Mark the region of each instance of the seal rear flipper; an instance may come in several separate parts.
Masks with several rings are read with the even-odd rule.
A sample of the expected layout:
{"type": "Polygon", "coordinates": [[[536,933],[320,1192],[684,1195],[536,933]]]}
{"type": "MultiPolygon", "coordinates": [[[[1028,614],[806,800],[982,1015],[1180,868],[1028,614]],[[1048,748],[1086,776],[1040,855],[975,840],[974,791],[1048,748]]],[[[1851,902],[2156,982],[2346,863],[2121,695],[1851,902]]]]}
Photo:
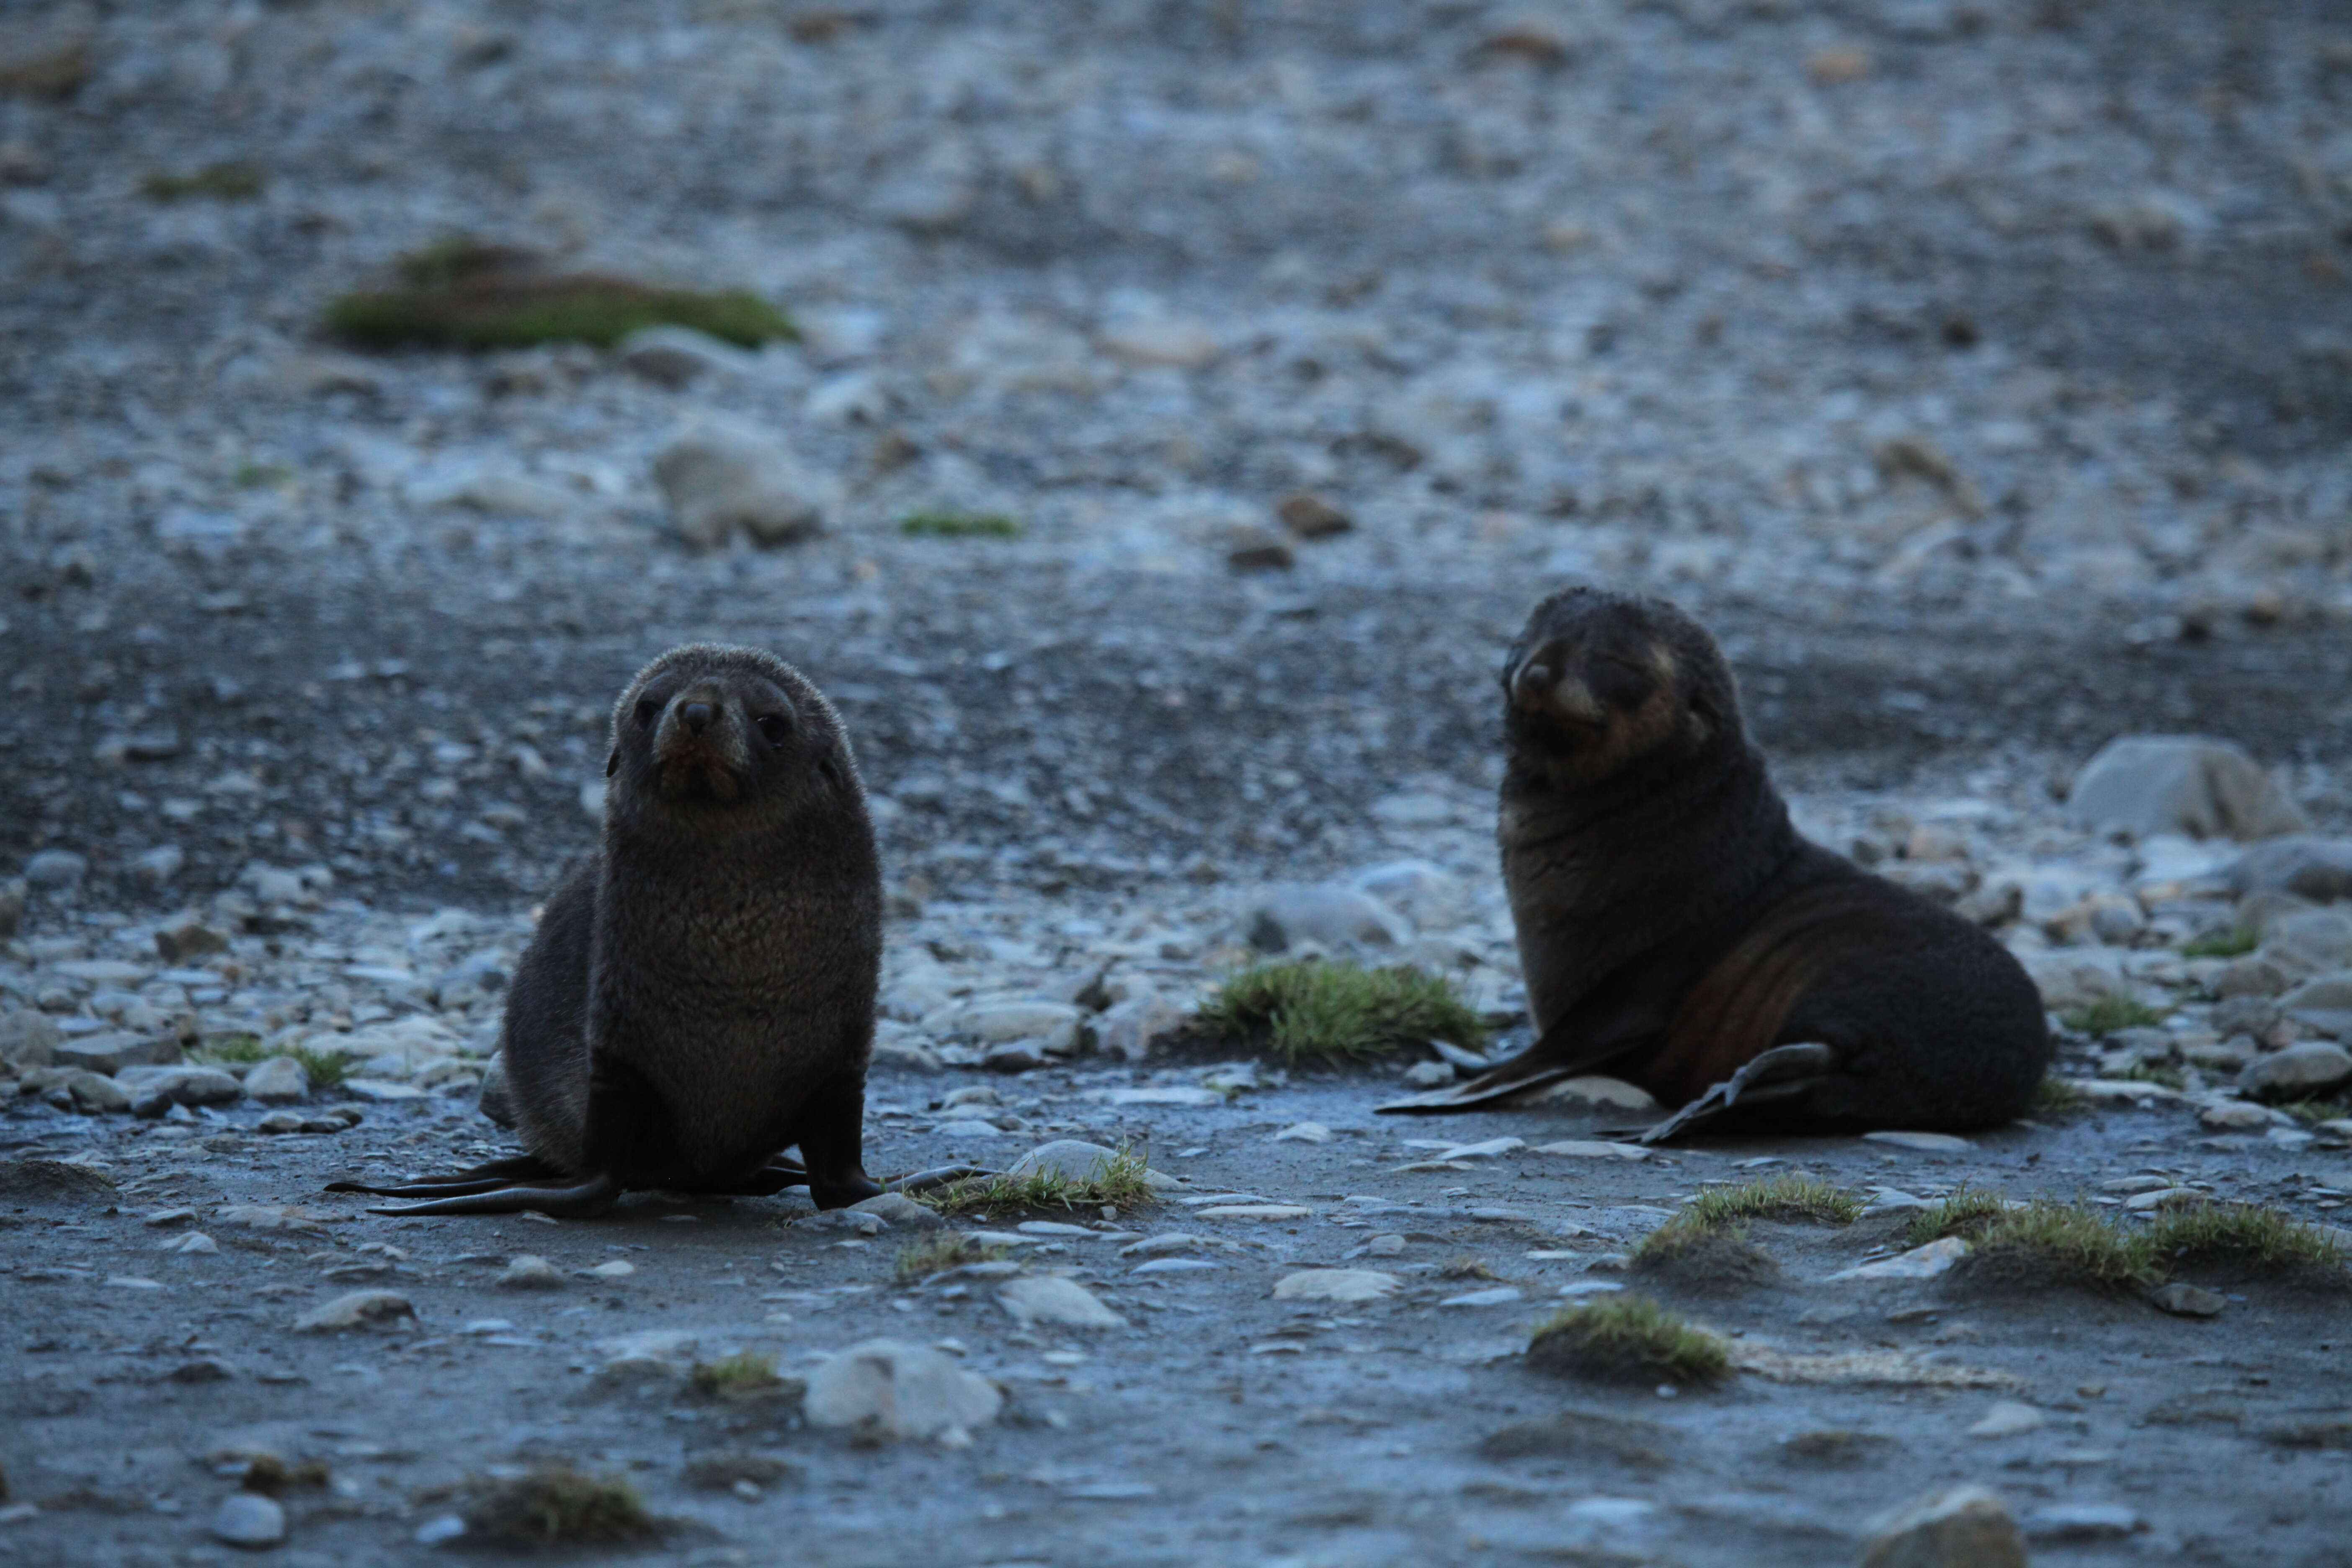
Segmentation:
{"type": "Polygon", "coordinates": [[[1627,1039],[1623,1019],[1617,1027],[1594,1026],[1590,1013],[1580,1010],[1567,1015],[1521,1052],[1469,1080],[1376,1106],[1376,1114],[1441,1114],[1470,1110],[1594,1070],[1640,1048],[1643,1039],[1627,1039]],[[1580,1047],[1570,1050],[1570,1040],[1582,1040],[1580,1047]]]}
{"type": "Polygon", "coordinates": [[[1642,1132],[1637,1140],[1643,1144],[1655,1144],[1707,1123],[1737,1106],[1795,1098],[1808,1092],[1828,1076],[1837,1060],[1836,1053],[1827,1045],[1806,1042],[1780,1046],[1766,1051],[1745,1063],[1729,1079],[1714,1085],[1664,1121],[1642,1132]]]}
{"type": "Polygon", "coordinates": [[[326,1184],[323,1190],[387,1196],[433,1197],[457,1196],[520,1183],[570,1181],[572,1174],[535,1154],[528,1153],[486,1163],[466,1170],[383,1187],[349,1181],[326,1184]]]}
{"type": "Polygon", "coordinates": [[[446,1215],[487,1215],[537,1212],[554,1217],[596,1217],[612,1210],[622,1193],[620,1183],[607,1174],[599,1174],[572,1186],[509,1185],[480,1193],[407,1205],[371,1206],[369,1213],[397,1216],[446,1215]]]}

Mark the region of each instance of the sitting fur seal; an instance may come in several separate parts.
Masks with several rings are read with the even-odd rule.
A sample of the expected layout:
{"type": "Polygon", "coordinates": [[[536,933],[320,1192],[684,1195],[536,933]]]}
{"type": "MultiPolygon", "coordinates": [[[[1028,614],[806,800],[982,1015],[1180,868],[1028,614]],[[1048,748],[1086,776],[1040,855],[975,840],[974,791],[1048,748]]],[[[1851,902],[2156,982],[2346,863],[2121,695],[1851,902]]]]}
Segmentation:
{"type": "Polygon", "coordinates": [[[604,1213],[626,1189],[763,1195],[804,1183],[820,1208],[843,1206],[882,1191],[862,1168],[862,1116],[879,975],[883,888],[863,785],[841,720],[824,697],[793,668],[757,649],[696,644],[667,652],[635,678],[614,710],[602,847],[571,870],[551,897],[514,977],[502,1027],[503,1100],[530,1153],[443,1178],[387,1188],[338,1183],[333,1189],[431,1200],[375,1212],[413,1214],[604,1213]],[[780,1155],[798,1144],[801,1164],[780,1155]]]}
{"type": "Polygon", "coordinates": [[[1508,750],[1497,837],[1538,1039],[1524,1051],[1465,1083],[1381,1108],[1424,1112],[1464,1110],[1577,1074],[1601,1071],[1636,1083],[1681,1112],[1644,1134],[1653,1142],[1705,1121],[1788,1130],[1951,1129],[1994,1125],[2024,1110],[2053,1053],[2038,991],[2011,952],[1969,921],[1801,838],[1744,728],[1732,674],[1707,632],[1671,603],[1578,587],[1539,604],[1502,669],[1508,750]]]}

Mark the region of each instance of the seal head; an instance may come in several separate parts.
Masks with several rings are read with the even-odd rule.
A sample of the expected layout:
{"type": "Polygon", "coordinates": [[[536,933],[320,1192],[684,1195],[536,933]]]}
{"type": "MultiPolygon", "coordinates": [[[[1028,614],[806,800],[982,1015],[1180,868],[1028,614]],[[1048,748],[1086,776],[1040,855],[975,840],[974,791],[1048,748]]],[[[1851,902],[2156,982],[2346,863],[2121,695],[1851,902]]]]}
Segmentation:
{"type": "Polygon", "coordinates": [[[1515,755],[1534,762],[1555,788],[1571,789],[1601,784],[1632,771],[1700,765],[1711,751],[1744,747],[1735,681],[1709,636],[1678,608],[1664,601],[1577,586],[1539,603],[1504,662],[1505,724],[1515,755]]]}

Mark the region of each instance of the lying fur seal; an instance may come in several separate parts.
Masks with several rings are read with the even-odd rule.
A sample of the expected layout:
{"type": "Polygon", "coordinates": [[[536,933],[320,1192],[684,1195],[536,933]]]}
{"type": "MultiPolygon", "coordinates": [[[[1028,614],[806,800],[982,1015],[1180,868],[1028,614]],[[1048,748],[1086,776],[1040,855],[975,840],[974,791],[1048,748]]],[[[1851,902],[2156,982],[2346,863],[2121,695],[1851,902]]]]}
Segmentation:
{"type": "Polygon", "coordinates": [[[864,790],[842,722],[825,698],[794,668],[757,649],[692,644],[663,655],[635,677],[614,710],[602,848],[573,868],[555,891],[515,974],[501,1033],[504,1099],[529,1154],[446,1177],[384,1189],[341,1183],[333,1188],[429,1200],[375,1212],[413,1214],[604,1213],[627,1189],[760,1195],[804,1183],[820,1208],[845,1205],[882,1191],[862,1168],[862,1115],[879,974],[883,889],[864,790]],[[798,1144],[801,1163],[780,1155],[798,1144]]]}
{"type": "Polygon", "coordinates": [[[1603,1071],[1636,1083],[1681,1112],[1644,1135],[1654,1141],[1704,1121],[1791,1130],[1963,1129],[2003,1122],[2027,1107],[2053,1052],[2039,992],[2011,953],[1971,922],[1801,838],[1744,728],[1732,674],[1709,634],[1670,603],[1579,587],[1540,603],[1503,668],[1508,752],[1497,837],[1538,1039],[1520,1054],[1463,1084],[1381,1108],[1404,1113],[1462,1110],[1578,1074],[1603,1071]]]}

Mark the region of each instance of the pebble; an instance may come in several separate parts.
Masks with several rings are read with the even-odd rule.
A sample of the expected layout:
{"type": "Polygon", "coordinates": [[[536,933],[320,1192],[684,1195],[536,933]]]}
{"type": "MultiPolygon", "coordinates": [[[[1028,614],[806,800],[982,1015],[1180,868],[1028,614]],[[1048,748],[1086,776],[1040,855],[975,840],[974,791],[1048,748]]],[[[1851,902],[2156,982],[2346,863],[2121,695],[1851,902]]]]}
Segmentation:
{"type": "Polygon", "coordinates": [[[299,1060],[290,1056],[278,1056],[257,1064],[246,1076],[242,1086],[245,1095],[259,1103],[276,1105],[297,1103],[309,1098],[311,1087],[307,1070],[299,1060]]]}
{"type": "Polygon", "coordinates": [[[2239,1074],[2238,1086],[2242,1092],[2262,1099],[2297,1099],[2325,1093],[2352,1079],[2352,1053],[2338,1045],[2322,1041],[2304,1041],[2253,1061],[2239,1074]]]}
{"type": "Polygon", "coordinates": [[[208,1236],[200,1232],[191,1232],[163,1244],[160,1249],[167,1253],[187,1256],[217,1255],[220,1249],[215,1242],[208,1236]]]}
{"type": "Polygon", "coordinates": [[[2028,1517],[2025,1527],[2028,1538],[2038,1542],[2082,1542],[2126,1538],[2146,1528],[2137,1510],[2121,1503],[2079,1502],[2053,1504],[2042,1508],[2028,1517]]]}
{"type": "Polygon", "coordinates": [[[215,1512],[211,1525],[212,1535],[226,1543],[249,1550],[263,1550],[279,1545],[288,1538],[285,1512],[278,1502],[258,1493],[239,1491],[224,1500],[215,1512]]]}
{"type": "Polygon", "coordinates": [[[1920,1131],[1896,1130],[1866,1132],[1862,1137],[1866,1141],[1923,1152],[1966,1152],[1977,1147],[1971,1141],[1956,1135],[1920,1131]]]}
{"type": "Polygon", "coordinates": [[[525,1254],[513,1257],[494,1281],[497,1288],[527,1290],[544,1290],[561,1289],[566,1282],[562,1274],[544,1258],[535,1255],[525,1254]]]}
{"type": "Polygon", "coordinates": [[[1879,1525],[1864,1549],[1860,1568],[2028,1568],[2027,1550],[2013,1516],[1997,1495],[1979,1486],[1964,1486],[1936,1491],[1902,1508],[1879,1525]]]}
{"type": "Polygon", "coordinates": [[[1271,1142],[1302,1142],[1319,1144],[1330,1142],[1334,1135],[1330,1128],[1318,1121],[1301,1121],[1290,1125],[1275,1133],[1271,1142]]]}
{"type": "Polygon", "coordinates": [[[1444,1299],[1438,1302],[1439,1306],[1448,1308],[1481,1308],[1502,1305],[1521,1300],[1522,1293],[1517,1287],[1497,1286],[1444,1299]]]}
{"type": "Polygon", "coordinates": [[[2048,1422],[2045,1414],[2034,1406],[2021,1402],[2005,1400],[1995,1402],[1980,1418],[1966,1429],[1968,1436],[1979,1438],[1998,1438],[2017,1436],[2041,1429],[2048,1422]]]}
{"type": "Polygon", "coordinates": [[[1379,900],[1357,889],[1339,884],[1277,884],[1260,890],[1244,912],[1238,924],[1246,943],[1262,952],[1278,954],[1299,943],[1311,942],[1329,947],[1394,947],[1411,939],[1409,924],[1379,900]]]}
{"type": "Polygon", "coordinates": [[[1138,1266],[1129,1272],[1133,1276],[1140,1276],[1221,1269],[1223,1266],[1212,1260],[1180,1258],[1158,1258],[1138,1266]]]}
{"type": "Polygon", "coordinates": [[[64,849],[49,849],[37,852],[27,858],[22,870],[23,879],[32,887],[55,889],[71,888],[79,884],[88,872],[89,861],[82,855],[64,849]]]}
{"type": "Polygon", "coordinates": [[[970,1443],[971,1430],[994,1420],[1003,1406],[1003,1397],[993,1384],[961,1368],[945,1352],[929,1347],[889,1339],[875,1339],[856,1343],[826,1358],[809,1374],[803,1408],[812,1425],[894,1439],[934,1439],[954,1447],[970,1443]]]}
{"type": "Polygon", "coordinates": [[[356,1328],[391,1325],[403,1319],[415,1321],[415,1310],[406,1298],[387,1290],[363,1290],[343,1294],[297,1316],[290,1324],[295,1332],[327,1332],[356,1328]]]}
{"type": "Polygon", "coordinates": [[[1351,1302],[1377,1300],[1393,1293],[1402,1285],[1400,1277],[1381,1271],[1353,1269],[1310,1269],[1293,1272],[1276,1282],[1272,1292],[1274,1300],[1314,1300],[1351,1302]]]}
{"type": "Polygon", "coordinates": [[[1831,1280],[1860,1279],[1916,1279],[1932,1278],[1947,1271],[1971,1249],[1967,1238],[1948,1236],[1891,1258],[1852,1267],[1830,1275],[1831,1280]]]}
{"type": "Polygon", "coordinates": [[[1311,1217],[1315,1211],[1307,1205],[1272,1204],[1241,1204],[1206,1206],[1194,1211],[1195,1217],[1281,1221],[1311,1217]]]}
{"type": "Polygon", "coordinates": [[[1642,1161],[1651,1157],[1653,1151],[1646,1146],[1609,1142],[1569,1140],[1534,1146],[1533,1152],[1537,1153],[1568,1157],[1642,1161]]]}
{"type": "Polygon", "coordinates": [[[2226,1101],[2207,1105],[2199,1114],[2200,1125],[2209,1130],[2221,1131],[2238,1131],[2260,1130],[2267,1127],[2271,1121],[2271,1114],[2257,1105],[2226,1101]]]}
{"type": "Polygon", "coordinates": [[[945,1228],[947,1222],[938,1212],[902,1193],[887,1192],[850,1205],[851,1211],[877,1215],[895,1228],[930,1230],[945,1228]]]}
{"type": "Polygon", "coordinates": [[[2170,1315],[2198,1319],[2209,1319],[2220,1316],[2227,1307],[2227,1298],[2221,1293],[2181,1281],[2173,1281],[2150,1292],[2147,1300],[2158,1310],[2170,1315]]]}
{"type": "Polygon", "coordinates": [[[1125,1327],[1126,1321],[1077,1282],[1056,1275],[1031,1275],[1010,1279],[997,1293],[997,1302],[1024,1329],[1041,1323],[1084,1329],[1125,1327]]]}
{"type": "Polygon", "coordinates": [[[609,1281],[629,1278],[636,1272],[635,1267],[627,1260],[614,1259],[582,1271],[585,1277],[609,1281]]]}

